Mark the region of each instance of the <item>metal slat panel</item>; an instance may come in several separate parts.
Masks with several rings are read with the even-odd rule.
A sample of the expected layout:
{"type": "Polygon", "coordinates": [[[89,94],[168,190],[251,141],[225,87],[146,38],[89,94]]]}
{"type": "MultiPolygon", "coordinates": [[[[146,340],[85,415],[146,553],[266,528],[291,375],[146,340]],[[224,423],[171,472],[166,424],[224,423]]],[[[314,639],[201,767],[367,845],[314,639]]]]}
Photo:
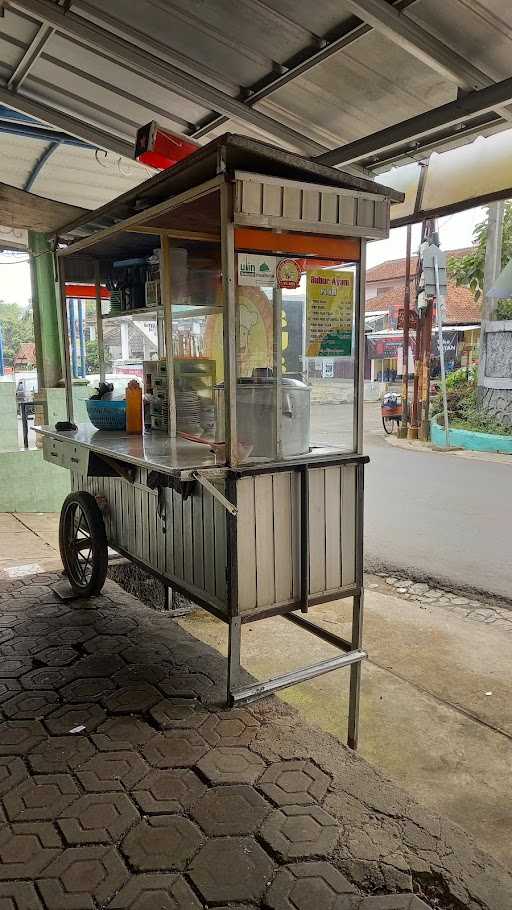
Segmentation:
{"type": "Polygon", "coordinates": [[[174,505],[172,493],[169,491],[166,497],[166,514],[165,557],[166,575],[174,575],[174,505]]]}
{"type": "Polygon", "coordinates": [[[309,471],[309,541],[310,547],[309,588],[310,594],[322,593],[325,589],[326,568],[325,551],[325,471],[321,467],[309,471]]]}
{"type": "Polygon", "coordinates": [[[283,218],[299,221],[301,216],[301,192],[298,187],[284,186],[283,197],[283,218]]]}
{"type": "Polygon", "coordinates": [[[338,224],[339,205],[338,201],[339,197],[336,193],[321,193],[321,202],[320,219],[322,223],[329,224],[338,224]]]}
{"type": "Polygon", "coordinates": [[[272,475],[260,475],[255,478],[255,506],[256,540],[257,590],[257,606],[273,605],[275,598],[274,555],[273,508],[272,475]]]}
{"type": "Polygon", "coordinates": [[[344,196],[339,196],[339,223],[342,225],[351,226],[355,226],[355,217],[356,201],[354,197],[344,196]]]}
{"type": "Polygon", "coordinates": [[[243,181],[242,198],[242,211],[247,214],[262,214],[262,183],[250,181],[243,181]]]}
{"type": "Polygon", "coordinates": [[[188,583],[193,583],[194,577],[194,569],[193,564],[194,560],[193,543],[193,529],[192,506],[192,496],[182,501],[183,517],[183,538],[184,560],[184,578],[188,583]]]}
{"type": "Polygon", "coordinates": [[[301,480],[299,472],[294,471],[291,476],[291,550],[292,572],[292,593],[294,599],[298,599],[300,595],[301,582],[300,577],[300,554],[301,550],[300,535],[301,524],[300,503],[300,486],[301,480]]]}
{"type": "Polygon", "coordinates": [[[320,222],[320,192],[315,190],[308,190],[304,189],[302,192],[302,212],[301,219],[305,222],[320,222]]]}
{"type": "MultiPolygon", "coordinates": [[[[223,506],[215,499],[213,508],[214,516],[215,552],[215,592],[218,599],[224,602],[226,597],[226,570],[227,566],[226,549],[226,527],[227,513],[223,506]]],[[[224,487],[222,491],[224,494],[224,487]]]]}
{"type": "Polygon", "coordinates": [[[204,588],[204,538],[203,515],[203,500],[205,495],[209,495],[198,485],[199,488],[192,498],[192,519],[193,541],[193,583],[200,588],[204,588]]]}
{"type": "Polygon", "coordinates": [[[183,579],[184,575],[184,559],[183,536],[183,522],[182,497],[176,491],[172,491],[173,505],[173,514],[174,518],[173,523],[174,541],[174,574],[179,579],[183,579]]]}
{"type": "Polygon", "coordinates": [[[209,493],[205,492],[203,498],[203,515],[204,537],[204,582],[205,590],[212,595],[215,595],[215,532],[213,506],[213,498],[209,493]]]}
{"type": "Polygon", "coordinates": [[[326,544],[325,548],[326,558],[326,589],[330,590],[339,587],[341,583],[341,469],[336,466],[325,469],[325,532],[326,544]]]}
{"type": "Polygon", "coordinates": [[[283,191],[282,187],[277,184],[271,183],[273,184],[263,184],[262,214],[281,216],[282,212],[283,202],[282,204],[283,191]]]}
{"type": "Polygon", "coordinates": [[[272,478],[273,486],[274,534],[274,561],[275,595],[276,602],[283,602],[291,599],[293,587],[292,573],[292,524],[291,501],[291,486],[292,474],[283,472],[274,474],[272,478]]]}
{"type": "Polygon", "coordinates": [[[238,596],[240,612],[247,611],[255,608],[257,604],[256,585],[256,550],[255,527],[255,477],[246,477],[237,481],[237,499],[238,513],[237,524],[238,568],[238,596]]]}
{"type": "MultiPolygon", "coordinates": [[[[158,509],[157,512],[157,557],[158,569],[161,574],[165,576],[166,568],[166,536],[168,532],[167,529],[164,534],[164,528],[166,528],[166,523],[158,514],[158,509]]],[[[166,508],[167,498],[168,500],[168,490],[164,490],[164,504],[166,508]]]]}
{"type": "Polygon", "coordinates": [[[341,537],[342,559],[342,585],[354,584],[355,579],[355,546],[356,482],[356,467],[351,465],[341,468],[341,479],[342,491],[341,500],[342,504],[341,513],[341,537]]]}

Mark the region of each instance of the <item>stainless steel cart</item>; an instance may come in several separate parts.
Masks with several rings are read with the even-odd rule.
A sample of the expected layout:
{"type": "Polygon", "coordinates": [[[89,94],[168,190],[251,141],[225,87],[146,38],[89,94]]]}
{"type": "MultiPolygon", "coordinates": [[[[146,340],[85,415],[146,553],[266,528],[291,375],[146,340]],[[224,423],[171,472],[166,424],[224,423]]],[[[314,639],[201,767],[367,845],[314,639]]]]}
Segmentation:
{"type": "MultiPolygon", "coordinates": [[[[98,591],[106,577],[107,545],[157,575],[165,583],[229,624],[228,701],[237,705],[341,667],[351,667],[348,743],[356,748],[362,649],[363,591],[363,493],[365,457],[362,453],[365,244],[388,235],[390,202],[401,199],[397,192],[243,137],[227,135],[217,139],[168,172],[160,174],[101,209],[69,225],[59,237],[68,244],[56,252],[62,290],[66,281],[96,281],[99,342],[106,317],[101,310],[100,284],[112,279],[115,263],[160,250],[159,354],[164,364],[167,433],[152,431],[140,436],[98,431],[89,423],[80,424],[77,431],[59,432],[52,426],[40,427],[46,459],[71,471],[72,492],[64,504],[61,522],[61,549],[71,582],[77,593],[98,591]],[[240,645],[243,625],[279,614],[340,649],[340,655],[252,685],[240,684],[240,645]],[[191,420],[197,416],[177,385],[173,366],[176,330],[187,316],[209,340],[208,356],[217,357],[217,424],[215,438],[183,431],[182,401],[191,420]],[[340,431],[321,403],[309,407],[309,392],[325,388],[311,376],[325,357],[311,323],[324,318],[324,309],[310,309],[312,273],[320,283],[345,275],[345,297],[351,316],[343,355],[331,355],[341,376],[336,387],[345,394],[340,431]],[[305,617],[317,604],[352,597],[353,618],[351,640],[343,640],[305,617]],[[300,377],[288,371],[283,330],[284,298],[300,307],[300,377]],[[299,419],[290,389],[307,390],[307,408],[300,419],[312,420],[311,441],[286,446],[291,421],[299,419]],[[264,401],[265,412],[251,423],[250,414],[264,401]],[[307,357],[307,343],[313,339],[314,356],[307,357]],[[257,275],[263,264],[272,275],[257,275]]],[[[68,418],[73,420],[73,389],[67,339],[62,339],[66,357],[68,418]]],[[[67,324],[65,292],[61,290],[62,326],[67,324]]]]}

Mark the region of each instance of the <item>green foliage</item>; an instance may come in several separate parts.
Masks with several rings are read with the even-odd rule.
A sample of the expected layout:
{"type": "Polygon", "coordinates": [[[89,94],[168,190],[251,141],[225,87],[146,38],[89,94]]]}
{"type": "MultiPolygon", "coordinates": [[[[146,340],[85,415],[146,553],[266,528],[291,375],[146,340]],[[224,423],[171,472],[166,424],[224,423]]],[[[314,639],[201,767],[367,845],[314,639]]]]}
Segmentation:
{"type": "Polygon", "coordinates": [[[34,334],[32,312],[30,308],[25,309],[15,303],[6,303],[0,300],[0,324],[2,328],[5,365],[12,367],[16,356],[22,343],[34,341],[34,334]]]}
{"type": "Polygon", "coordinates": [[[86,342],[86,373],[95,373],[99,372],[100,365],[99,360],[98,344],[96,340],[90,340],[86,342]]]}
{"type": "Polygon", "coordinates": [[[496,320],[512,320],[512,300],[498,300],[496,307],[496,320]]]}
{"type": "MultiPolygon", "coordinates": [[[[477,370],[471,370],[467,374],[465,369],[460,369],[448,375],[446,383],[449,423],[450,427],[500,435],[512,435],[512,426],[505,426],[481,408],[477,400],[477,370]]],[[[433,399],[431,405],[431,414],[440,416],[440,422],[444,427],[442,390],[441,389],[433,399]]]]}
{"type": "MultiPolygon", "coordinates": [[[[449,275],[457,285],[469,287],[478,302],[482,294],[484,278],[485,257],[488,233],[487,214],[485,220],[476,225],[473,234],[473,240],[474,246],[471,252],[460,258],[451,257],[448,261],[447,266],[449,275]]],[[[506,202],[504,212],[502,254],[502,269],[512,257],[512,202],[506,202]]]]}

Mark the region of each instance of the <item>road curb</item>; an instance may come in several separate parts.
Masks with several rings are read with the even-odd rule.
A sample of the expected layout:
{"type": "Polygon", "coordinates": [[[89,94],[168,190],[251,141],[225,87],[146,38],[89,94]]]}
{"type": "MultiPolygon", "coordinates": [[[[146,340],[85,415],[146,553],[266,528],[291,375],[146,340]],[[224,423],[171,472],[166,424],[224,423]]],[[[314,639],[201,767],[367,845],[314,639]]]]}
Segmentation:
{"type": "Polygon", "coordinates": [[[449,457],[459,457],[474,460],[504,464],[512,464],[512,456],[500,453],[480,452],[452,447],[448,449],[440,447],[418,440],[406,440],[391,436],[387,436],[385,440],[388,445],[410,451],[439,454],[449,457]]]}

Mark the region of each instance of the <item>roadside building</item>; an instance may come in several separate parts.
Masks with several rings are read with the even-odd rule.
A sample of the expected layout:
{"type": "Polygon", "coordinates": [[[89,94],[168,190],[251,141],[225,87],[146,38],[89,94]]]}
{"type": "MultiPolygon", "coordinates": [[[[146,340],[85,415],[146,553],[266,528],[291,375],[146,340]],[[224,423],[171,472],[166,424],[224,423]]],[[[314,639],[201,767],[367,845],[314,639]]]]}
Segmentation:
{"type": "MultiPolygon", "coordinates": [[[[365,378],[375,381],[393,382],[403,375],[403,332],[400,327],[400,312],[404,306],[405,272],[406,258],[384,262],[367,271],[365,315],[366,349],[365,378]]],[[[443,332],[446,367],[448,371],[464,366],[470,366],[478,357],[480,330],[480,306],[469,289],[449,281],[443,332]]],[[[436,377],[440,369],[437,336],[434,332],[431,374],[436,377]]],[[[411,257],[411,308],[414,309],[414,283],[418,262],[417,257],[411,257]]],[[[408,371],[411,375],[414,370],[415,332],[411,330],[408,371]]],[[[468,253],[468,249],[446,251],[448,257],[460,257],[468,253]]]]}

